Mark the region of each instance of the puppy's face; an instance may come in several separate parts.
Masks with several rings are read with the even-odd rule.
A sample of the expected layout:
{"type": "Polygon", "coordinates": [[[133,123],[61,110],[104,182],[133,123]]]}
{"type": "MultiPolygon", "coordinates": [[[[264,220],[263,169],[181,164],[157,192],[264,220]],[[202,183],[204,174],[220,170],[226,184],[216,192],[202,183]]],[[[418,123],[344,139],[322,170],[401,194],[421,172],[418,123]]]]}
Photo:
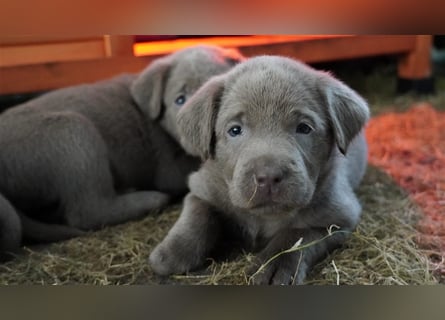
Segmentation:
{"type": "Polygon", "coordinates": [[[237,207],[248,209],[255,214],[283,212],[306,206],[312,199],[319,177],[325,173],[332,153],[336,146],[345,153],[350,140],[360,131],[368,116],[368,110],[365,102],[350,89],[330,76],[289,59],[280,57],[257,57],[242,63],[223,76],[217,77],[208,82],[180,112],[178,119],[179,126],[184,135],[184,143],[192,151],[207,159],[219,169],[215,174],[220,174],[226,183],[230,200],[237,207]]]}
{"type": "Polygon", "coordinates": [[[190,97],[206,81],[211,77],[222,73],[228,70],[237,63],[244,59],[238,51],[231,49],[225,49],[214,46],[206,46],[202,45],[184,49],[176,52],[170,55],[155,61],[145,70],[140,75],[133,85],[132,90],[133,96],[143,112],[151,119],[160,121],[161,125],[175,138],[179,141],[176,123],[176,116],[178,111],[190,97]]]}
{"type": "Polygon", "coordinates": [[[327,115],[320,107],[320,95],[314,88],[315,83],[313,77],[302,77],[300,73],[277,65],[274,69],[248,69],[241,73],[227,87],[222,99],[215,126],[215,159],[224,169],[224,176],[228,184],[230,199],[235,206],[260,211],[275,209],[285,211],[304,206],[311,200],[322,165],[328,160],[334,140],[329,131],[327,115]]]}

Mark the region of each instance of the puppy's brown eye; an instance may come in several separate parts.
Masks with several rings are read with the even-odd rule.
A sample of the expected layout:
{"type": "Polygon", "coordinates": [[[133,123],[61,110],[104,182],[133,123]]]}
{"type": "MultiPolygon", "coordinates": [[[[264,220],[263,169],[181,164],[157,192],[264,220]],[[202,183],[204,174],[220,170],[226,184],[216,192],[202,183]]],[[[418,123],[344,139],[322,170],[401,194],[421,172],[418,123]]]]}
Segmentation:
{"type": "Polygon", "coordinates": [[[308,134],[314,130],[311,127],[305,123],[301,123],[297,126],[296,131],[297,133],[302,134],[308,134]]]}
{"type": "Polygon", "coordinates": [[[185,103],[186,99],[185,95],[181,95],[175,100],[175,104],[179,106],[181,106],[185,103]]]}
{"type": "Polygon", "coordinates": [[[241,126],[237,125],[236,125],[232,127],[228,130],[228,134],[232,137],[234,137],[240,135],[242,133],[242,129],[241,126]]]}

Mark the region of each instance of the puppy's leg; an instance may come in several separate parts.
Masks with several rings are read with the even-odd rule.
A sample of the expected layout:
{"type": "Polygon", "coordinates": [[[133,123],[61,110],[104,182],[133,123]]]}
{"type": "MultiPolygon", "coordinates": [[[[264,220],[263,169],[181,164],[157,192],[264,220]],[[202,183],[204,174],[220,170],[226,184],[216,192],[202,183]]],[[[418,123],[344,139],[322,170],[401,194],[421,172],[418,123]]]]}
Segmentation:
{"type": "Polygon", "coordinates": [[[273,256],[278,253],[291,248],[300,238],[303,238],[302,245],[313,243],[306,248],[294,252],[282,254],[265,267],[264,272],[258,274],[254,279],[254,283],[261,284],[301,284],[305,279],[307,274],[313,266],[316,263],[325,257],[329,252],[343,244],[357,224],[360,216],[361,208],[357,198],[350,188],[344,187],[342,188],[334,188],[333,192],[320,203],[309,209],[304,213],[308,219],[312,219],[310,224],[312,227],[301,229],[289,229],[279,232],[273,237],[265,248],[258,255],[259,263],[264,263],[273,256]],[[329,236],[327,228],[332,225],[336,225],[342,228],[329,236]]]}
{"type": "Polygon", "coordinates": [[[327,255],[328,252],[341,245],[348,236],[344,233],[336,233],[322,240],[328,233],[326,229],[290,229],[279,232],[257,256],[257,262],[251,269],[249,273],[255,275],[253,279],[253,284],[272,284],[276,285],[287,284],[302,284],[308,272],[313,265],[327,255]],[[291,248],[300,238],[303,238],[302,246],[314,241],[314,244],[306,248],[298,250],[294,252],[284,253],[268,263],[261,272],[256,273],[263,263],[278,253],[291,248]]]}
{"type": "Polygon", "coordinates": [[[151,266],[156,273],[160,275],[178,274],[186,272],[201,265],[209,252],[214,246],[220,234],[220,224],[217,217],[206,203],[192,194],[188,194],[185,199],[183,209],[179,218],[164,239],[153,251],[150,255],[149,260],[151,266]]]}
{"type": "Polygon", "coordinates": [[[65,240],[84,235],[86,233],[76,228],[60,224],[54,224],[46,223],[36,220],[32,219],[26,215],[20,212],[18,212],[21,221],[23,238],[26,242],[26,240],[33,242],[53,242],[65,240]]]}
{"type": "Polygon", "coordinates": [[[6,260],[10,257],[8,253],[12,253],[18,249],[21,243],[22,238],[21,229],[21,225],[19,217],[15,210],[9,202],[0,194],[0,261],[6,260]]]}
{"type": "Polygon", "coordinates": [[[94,190],[95,194],[84,194],[80,204],[74,204],[71,208],[67,210],[67,221],[69,225],[84,230],[92,230],[99,229],[108,225],[113,225],[137,219],[142,217],[150,212],[159,210],[168,204],[170,197],[166,194],[154,191],[146,191],[134,192],[122,195],[116,195],[113,189],[106,192],[97,193],[98,190],[94,190]]]}

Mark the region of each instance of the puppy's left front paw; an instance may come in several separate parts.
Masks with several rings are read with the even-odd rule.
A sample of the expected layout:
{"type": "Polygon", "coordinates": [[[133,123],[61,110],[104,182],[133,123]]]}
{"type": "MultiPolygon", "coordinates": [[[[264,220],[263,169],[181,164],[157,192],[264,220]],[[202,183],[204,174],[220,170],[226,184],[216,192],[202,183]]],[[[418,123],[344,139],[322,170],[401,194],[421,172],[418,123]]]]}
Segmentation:
{"type": "Polygon", "coordinates": [[[266,264],[267,259],[258,259],[254,266],[250,269],[251,279],[252,283],[256,285],[281,285],[302,284],[306,275],[307,268],[304,262],[300,260],[300,253],[289,253],[278,257],[266,264]],[[262,260],[262,263],[258,262],[262,260]]]}

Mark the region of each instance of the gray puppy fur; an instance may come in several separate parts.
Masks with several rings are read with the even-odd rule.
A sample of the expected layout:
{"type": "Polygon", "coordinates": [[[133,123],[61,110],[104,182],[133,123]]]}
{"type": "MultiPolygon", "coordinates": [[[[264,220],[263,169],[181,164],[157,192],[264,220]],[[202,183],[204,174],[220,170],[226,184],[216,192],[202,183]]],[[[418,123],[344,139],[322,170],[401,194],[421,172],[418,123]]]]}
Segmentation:
{"type": "Polygon", "coordinates": [[[176,114],[184,102],[210,77],[224,72],[243,59],[238,51],[212,46],[198,46],[182,50],[156,60],[138,75],[124,75],[97,83],[56,90],[0,114],[0,252],[15,250],[19,245],[23,236],[36,241],[54,241],[82,234],[83,230],[92,230],[137,218],[148,212],[165,206],[171,198],[184,195],[187,191],[186,178],[190,172],[198,167],[199,159],[186,154],[179,144],[176,126],[176,114]]]}
{"type": "MultiPolygon", "coordinates": [[[[151,254],[149,260],[154,271],[161,275],[186,272],[201,266],[217,245],[229,240],[230,232],[241,237],[244,248],[257,252],[257,260],[250,271],[253,275],[260,265],[279,252],[291,248],[301,237],[304,244],[326,236],[331,225],[335,225],[346,231],[354,230],[359,220],[361,208],[353,189],[358,186],[365,172],[367,161],[367,147],[362,130],[370,114],[366,102],[351,89],[328,74],[313,69],[299,62],[284,57],[265,56],[248,59],[228,72],[210,79],[178,113],[178,124],[186,149],[204,159],[201,168],[189,177],[190,193],[186,196],[180,217],[164,239],[151,254]]],[[[339,232],[308,248],[279,256],[253,277],[253,282],[259,284],[281,284],[302,283],[311,267],[331,250],[346,241],[346,233],[339,232]]]]}

